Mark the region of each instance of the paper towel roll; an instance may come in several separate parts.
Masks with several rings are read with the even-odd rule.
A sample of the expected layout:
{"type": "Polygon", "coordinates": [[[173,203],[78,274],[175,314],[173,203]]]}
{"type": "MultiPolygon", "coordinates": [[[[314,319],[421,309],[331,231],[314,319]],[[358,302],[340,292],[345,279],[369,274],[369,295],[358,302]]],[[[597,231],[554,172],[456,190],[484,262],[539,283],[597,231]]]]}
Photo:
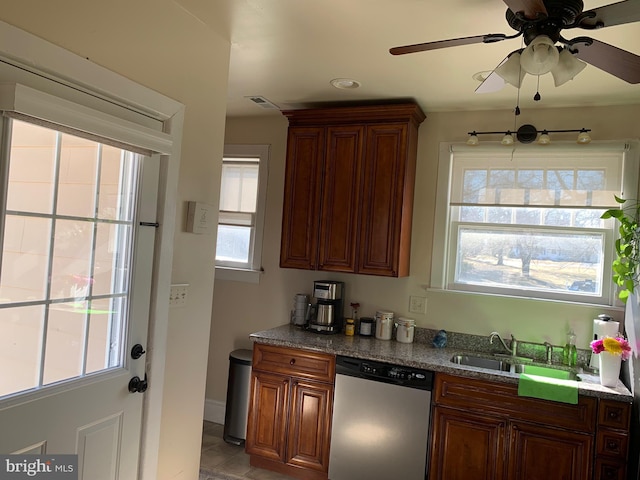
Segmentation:
{"type": "MultiPolygon", "coordinates": [[[[613,321],[605,321],[598,319],[593,319],[593,330],[594,340],[603,338],[607,336],[611,337],[615,337],[619,333],[619,329],[620,325],[619,322],[613,321]]],[[[599,365],[598,356],[594,354],[591,355],[590,364],[591,368],[598,369],[599,365]]]]}
{"type": "Polygon", "coordinates": [[[594,335],[595,339],[599,339],[607,336],[614,337],[619,333],[619,322],[613,321],[605,321],[594,319],[593,328],[594,335]]]}

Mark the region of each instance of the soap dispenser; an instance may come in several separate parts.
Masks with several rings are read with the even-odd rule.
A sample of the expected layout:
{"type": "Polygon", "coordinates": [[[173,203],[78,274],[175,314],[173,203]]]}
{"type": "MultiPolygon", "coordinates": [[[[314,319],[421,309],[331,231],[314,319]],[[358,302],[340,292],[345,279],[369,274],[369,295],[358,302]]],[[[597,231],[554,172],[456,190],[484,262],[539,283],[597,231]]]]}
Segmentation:
{"type": "Polygon", "coordinates": [[[567,341],[563,349],[563,364],[569,366],[576,366],[577,362],[577,349],[575,344],[576,336],[572,329],[567,335],[567,341]]]}

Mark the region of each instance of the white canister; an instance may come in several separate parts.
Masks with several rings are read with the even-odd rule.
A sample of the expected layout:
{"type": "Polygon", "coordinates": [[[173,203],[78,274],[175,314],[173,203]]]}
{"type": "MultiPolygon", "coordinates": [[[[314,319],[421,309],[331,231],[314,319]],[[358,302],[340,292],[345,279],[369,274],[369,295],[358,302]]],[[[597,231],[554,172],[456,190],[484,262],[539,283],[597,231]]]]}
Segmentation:
{"type": "Polygon", "coordinates": [[[399,317],[396,323],[397,330],[396,331],[396,341],[403,343],[412,343],[414,339],[415,325],[415,320],[407,318],[399,317]]]}
{"type": "Polygon", "coordinates": [[[376,314],[376,331],[375,338],[382,340],[391,340],[392,335],[393,319],[393,312],[378,311],[376,314]]]}

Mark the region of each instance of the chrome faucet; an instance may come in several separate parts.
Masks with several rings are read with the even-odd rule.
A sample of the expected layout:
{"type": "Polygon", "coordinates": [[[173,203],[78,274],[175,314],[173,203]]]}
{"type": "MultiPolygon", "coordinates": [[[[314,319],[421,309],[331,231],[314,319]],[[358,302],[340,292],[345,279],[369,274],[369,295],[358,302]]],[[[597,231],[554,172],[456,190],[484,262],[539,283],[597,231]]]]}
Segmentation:
{"type": "Polygon", "coordinates": [[[508,347],[505,342],[502,338],[499,333],[494,331],[490,334],[489,339],[489,344],[493,344],[494,339],[497,337],[500,341],[505,350],[509,352],[513,357],[517,356],[517,347],[518,343],[516,339],[512,333],[511,338],[511,348],[508,347]]]}
{"type": "Polygon", "coordinates": [[[552,359],[553,347],[550,343],[545,341],[543,345],[545,346],[546,350],[546,363],[549,365],[553,364],[552,363],[552,359]]]}

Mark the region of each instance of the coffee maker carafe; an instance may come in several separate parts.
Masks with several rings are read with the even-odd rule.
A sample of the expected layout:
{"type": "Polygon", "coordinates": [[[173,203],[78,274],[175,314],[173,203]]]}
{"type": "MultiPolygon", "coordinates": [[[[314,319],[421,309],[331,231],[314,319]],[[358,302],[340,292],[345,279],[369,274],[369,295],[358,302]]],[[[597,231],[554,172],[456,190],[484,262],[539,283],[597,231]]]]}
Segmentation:
{"type": "Polygon", "coordinates": [[[340,332],[343,326],[343,305],[344,283],[330,280],[323,281],[314,281],[313,296],[316,300],[308,326],[309,329],[314,330],[320,333],[336,333],[340,332]]]}

